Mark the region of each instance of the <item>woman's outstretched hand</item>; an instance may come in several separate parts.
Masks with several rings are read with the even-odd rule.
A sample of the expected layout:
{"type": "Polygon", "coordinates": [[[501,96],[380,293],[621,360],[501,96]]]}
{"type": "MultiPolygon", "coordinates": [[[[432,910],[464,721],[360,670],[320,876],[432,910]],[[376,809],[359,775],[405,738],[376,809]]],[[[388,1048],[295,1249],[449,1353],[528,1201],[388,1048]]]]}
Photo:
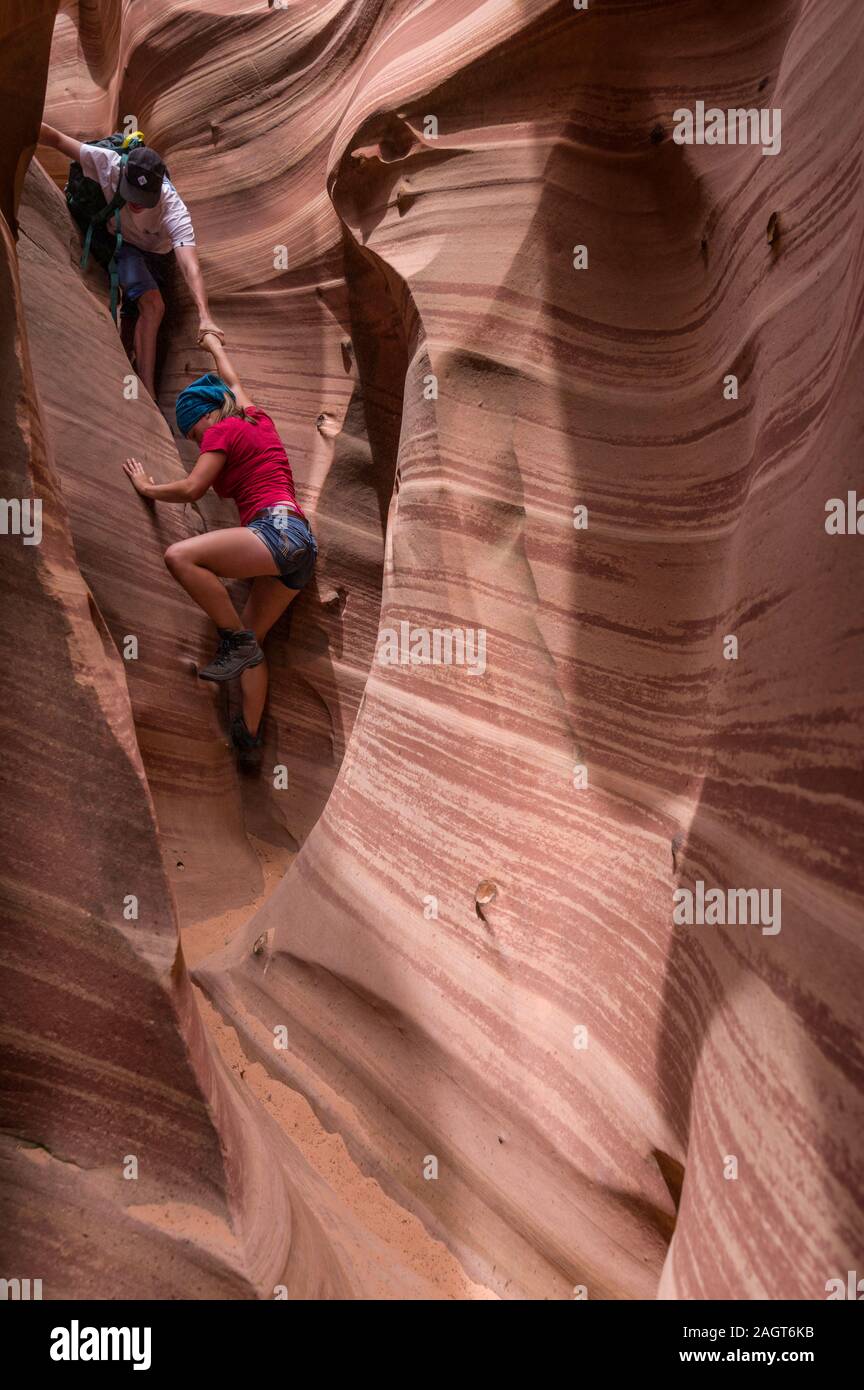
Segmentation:
{"type": "Polygon", "coordinates": [[[151,486],[155,486],[155,480],[146,474],[141,464],[136,459],[129,457],[123,466],[125,472],[133,485],[140,495],[147,497],[151,486]]]}

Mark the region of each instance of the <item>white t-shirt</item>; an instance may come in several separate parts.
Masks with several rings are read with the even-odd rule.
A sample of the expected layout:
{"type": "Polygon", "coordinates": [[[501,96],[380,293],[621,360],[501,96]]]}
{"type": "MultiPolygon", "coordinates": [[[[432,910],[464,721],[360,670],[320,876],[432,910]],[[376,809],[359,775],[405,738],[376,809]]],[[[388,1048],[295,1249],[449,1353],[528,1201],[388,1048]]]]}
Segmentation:
{"type": "MultiPolygon", "coordinates": [[[[125,241],[142,249],[164,254],[179,246],[195,245],[195,233],[188,209],[166,176],[163,181],[159,204],[133,212],[128,203],[120,209],[121,231],[125,241]]],[[[82,143],[80,165],[86,176],[98,182],[107,201],[110,201],[117,189],[120,176],[120,156],[108,148],[82,143]]],[[[108,222],[109,230],[115,230],[116,213],[108,222]]]]}

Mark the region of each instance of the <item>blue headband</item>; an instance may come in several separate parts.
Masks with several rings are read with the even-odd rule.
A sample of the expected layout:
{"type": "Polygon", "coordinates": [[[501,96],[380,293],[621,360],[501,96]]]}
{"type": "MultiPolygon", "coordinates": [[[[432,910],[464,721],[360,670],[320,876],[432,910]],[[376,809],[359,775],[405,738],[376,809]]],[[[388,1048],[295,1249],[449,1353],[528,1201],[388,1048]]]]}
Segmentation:
{"type": "Polygon", "coordinates": [[[183,389],[178,395],[175,408],[177,426],[181,435],[186,437],[191,428],[207,413],[222,406],[225,394],[234,399],[234,394],[224,381],[217,375],[211,372],[202,376],[183,389]]]}

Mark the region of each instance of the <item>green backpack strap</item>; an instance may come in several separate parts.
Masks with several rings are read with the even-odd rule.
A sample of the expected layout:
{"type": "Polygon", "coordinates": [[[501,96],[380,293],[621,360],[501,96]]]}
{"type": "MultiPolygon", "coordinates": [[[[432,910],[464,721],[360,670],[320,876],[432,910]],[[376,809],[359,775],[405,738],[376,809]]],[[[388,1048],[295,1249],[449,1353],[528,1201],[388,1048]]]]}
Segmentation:
{"type": "Polygon", "coordinates": [[[115,244],[111,259],[108,266],[108,270],[110,281],[110,313],[116,324],[119,293],[119,274],[118,257],[122,244],[122,235],[118,227],[115,237],[115,244]]]}
{"type": "MultiPolygon", "coordinates": [[[[91,219],[86,231],[79,268],[86,270],[88,265],[92,238],[94,230],[97,226],[105,224],[115,212],[119,212],[127,201],[120,193],[118,179],[118,189],[103,209],[91,219]]],[[[119,287],[119,277],[117,257],[122,246],[122,235],[118,219],[114,248],[108,268],[110,280],[110,312],[116,324],[119,287]]],[[[128,160],[128,153],[124,152],[120,157],[120,172],[121,176],[128,160]]]]}
{"type": "Polygon", "coordinates": [[[86,270],[88,263],[93,232],[96,227],[107,222],[110,217],[124,206],[126,201],[118,192],[100,212],[92,217],[86,231],[80,264],[81,270],[86,270]]]}

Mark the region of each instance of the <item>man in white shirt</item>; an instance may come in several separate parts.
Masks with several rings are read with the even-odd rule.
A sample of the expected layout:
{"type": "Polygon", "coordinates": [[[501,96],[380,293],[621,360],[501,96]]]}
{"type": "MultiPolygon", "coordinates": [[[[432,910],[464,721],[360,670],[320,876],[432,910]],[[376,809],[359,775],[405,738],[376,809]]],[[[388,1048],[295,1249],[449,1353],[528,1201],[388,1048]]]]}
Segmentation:
{"type": "MultiPolygon", "coordinates": [[[[194,228],[187,207],[168,178],[159,154],[144,145],[131,151],[122,177],[120,156],[109,148],[82,143],[43,123],[40,132],[40,142],[79,162],[85,176],[98,182],[107,203],[119,192],[127,200],[119,212],[123,244],[117,262],[125,303],[134,303],[138,312],[134,335],[135,368],[149,394],[155,398],[154,378],[157,337],[165,306],[159,286],[164,259],[173,251],[200,314],[199,337],[205,332],[215,332],[223,342],[225,336],[211,318],[196,248],[194,228]]],[[[116,213],[107,224],[110,231],[116,231],[116,213]]]]}

